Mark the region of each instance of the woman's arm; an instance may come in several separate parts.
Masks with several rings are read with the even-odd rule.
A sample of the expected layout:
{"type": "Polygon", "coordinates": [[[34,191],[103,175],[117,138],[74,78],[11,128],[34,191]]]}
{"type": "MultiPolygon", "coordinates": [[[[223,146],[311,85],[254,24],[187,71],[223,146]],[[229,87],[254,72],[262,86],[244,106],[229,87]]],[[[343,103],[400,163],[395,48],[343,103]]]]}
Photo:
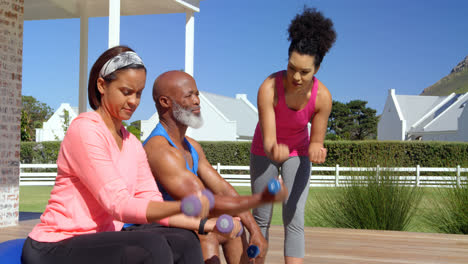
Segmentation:
{"type": "Polygon", "coordinates": [[[263,83],[260,87],[258,92],[257,101],[259,116],[259,122],[262,134],[264,150],[267,157],[274,161],[281,163],[289,157],[289,148],[285,145],[281,144],[277,144],[276,135],[276,125],[274,108],[275,88],[275,75],[270,75],[263,83]]]}
{"type": "MultiPolygon", "coordinates": [[[[104,210],[113,216],[115,220],[130,223],[144,223],[148,222],[148,208],[152,208],[149,217],[152,221],[158,219],[158,220],[180,212],[180,202],[167,203],[155,201],[139,196],[134,196],[130,191],[124,179],[123,171],[119,169],[120,166],[114,158],[115,154],[113,148],[115,148],[113,138],[109,138],[105,130],[107,128],[95,122],[82,119],[72,123],[62,144],[63,151],[61,160],[67,161],[59,168],[65,170],[69,170],[69,173],[76,176],[80,181],[78,184],[87,189],[83,193],[92,196],[104,210]]],[[[138,162],[138,153],[134,154],[135,159],[124,161],[129,163],[138,162]]],[[[203,208],[208,208],[208,206],[203,206],[203,208]]]]}
{"type": "Polygon", "coordinates": [[[319,164],[325,162],[327,152],[323,145],[323,144],[327,130],[328,123],[328,119],[331,112],[332,102],[332,98],[330,93],[328,89],[320,82],[319,82],[315,109],[315,113],[311,121],[310,142],[308,151],[309,153],[309,158],[311,162],[319,164]]]}
{"type": "MultiPolygon", "coordinates": [[[[199,231],[200,223],[201,218],[188,217],[181,214],[170,216],[169,221],[171,227],[175,227],[187,229],[196,231],[199,231]]],[[[238,218],[234,217],[233,222],[234,225],[230,233],[222,233],[217,230],[216,225],[217,218],[209,218],[206,222],[204,226],[204,232],[214,232],[224,237],[229,238],[234,238],[238,234],[241,229],[242,225],[238,218]]]]}

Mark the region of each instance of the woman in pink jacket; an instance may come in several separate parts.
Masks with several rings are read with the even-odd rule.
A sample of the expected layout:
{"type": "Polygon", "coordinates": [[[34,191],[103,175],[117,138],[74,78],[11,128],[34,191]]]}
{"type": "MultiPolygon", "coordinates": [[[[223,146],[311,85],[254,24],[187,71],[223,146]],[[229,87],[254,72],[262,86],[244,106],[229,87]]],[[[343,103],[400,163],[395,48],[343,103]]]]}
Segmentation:
{"type": "MultiPolygon", "coordinates": [[[[180,201],[164,202],[155,182],[148,164],[145,152],[140,141],[123,127],[122,120],[129,120],[139,104],[146,78],[146,69],[140,57],[128,47],[118,46],[106,51],[100,56],[91,69],[88,88],[89,104],[95,111],[80,114],[71,124],[62,143],[57,161],[58,173],[47,207],[41,217],[41,222],[34,227],[23,247],[22,261],[26,264],[78,263],[82,264],[105,263],[204,263],[197,235],[191,231],[166,226],[182,227],[197,231],[200,220],[180,214],[180,201]],[[159,223],[131,229],[133,231],[121,231],[124,222],[140,224],[159,223]]],[[[202,205],[200,217],[208,215],[209,203],[205,196],[199,195],[202,205]]],[[[214,221],[205,224],[205,231],[214,230],[214,221]]]]}

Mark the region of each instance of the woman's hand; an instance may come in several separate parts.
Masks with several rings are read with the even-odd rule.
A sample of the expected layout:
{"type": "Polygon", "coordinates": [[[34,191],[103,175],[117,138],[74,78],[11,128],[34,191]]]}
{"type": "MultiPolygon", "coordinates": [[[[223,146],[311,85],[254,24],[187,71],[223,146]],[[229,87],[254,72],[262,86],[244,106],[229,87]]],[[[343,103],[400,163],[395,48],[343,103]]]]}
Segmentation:
{"type": "Polygon", "coordinates": [[[196,193],[185,197],[181,200],[180,207],[181,212],[187,216],[204,218],[208,216],[209,212],[212,207],[211,204],[215,205],[214,204],[214,198],[210,191],[211,198],[201,191],[196,193]],[[210,204],[210,198],[212,201],[210,204]]]}
{"type": "Polygon", "coordinates": [[[323,145],[318,143],[311,143],[308,150],[309,155],[309,159],[312,163],[319,164],[324,163],[327,155],[327,149],[322,147],[324,146],[323,145]]]}
{"type": "Polygon", "coordinates": [[[288,145],[280,144],[275,143],[271,148],[269,158],[273,161],[277,162],[278,163],[282,163],[288,159],[290,153],[288,145]]]}

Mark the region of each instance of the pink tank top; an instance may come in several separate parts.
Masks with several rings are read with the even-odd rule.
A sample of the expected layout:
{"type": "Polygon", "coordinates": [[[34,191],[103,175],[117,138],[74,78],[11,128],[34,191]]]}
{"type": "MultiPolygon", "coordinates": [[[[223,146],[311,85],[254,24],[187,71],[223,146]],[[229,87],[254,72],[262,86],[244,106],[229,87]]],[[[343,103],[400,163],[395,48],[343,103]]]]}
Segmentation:
{"type": "MultiPolygon", "coordinates": [[[[283,82],[283,77],[286,71],[280,71],[275,74],[275,85],[278,99],[277,104],[274,109],[275,113],[276,129],[277,143],[288,145],[290,152],[290,156],[308,156],[308,148],[310,139],[307,127],[308,122],[310,121],[315,111],[315,104],[318,87],[318,81],[314,76],[311,95],[307,104],[302,110],[293,110],[288,107],[285,100],[283,82]]],[[[263,146],[263,142],[261,130],[259,122],[256,127],[251,149],[251,153],[257,155],[266,156],[263,146]]]]}

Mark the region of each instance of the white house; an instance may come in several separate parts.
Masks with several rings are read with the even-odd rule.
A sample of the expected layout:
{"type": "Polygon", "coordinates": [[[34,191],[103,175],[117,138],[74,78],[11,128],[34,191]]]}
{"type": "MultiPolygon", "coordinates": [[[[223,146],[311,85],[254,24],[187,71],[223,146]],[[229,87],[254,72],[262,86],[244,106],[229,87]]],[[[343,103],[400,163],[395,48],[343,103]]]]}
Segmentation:
{"type": "Polygon", "coordinates": [[[36,128],[36,142],[49,141],[54,141],[58,140],[59,141],[63,140],[65,134],[65,130],[69,125],[73,119],[77,117],[79,112],[78,107],[71,107],[69,103],[62,103],[58,109],[54,113],[46,122],[43,122],[43,128],[36,128]],[[66,116],[68,112],[68,122],[65,122],[66,116]]]}
{"type": "MultiPolygon", "coordinates": [[[[246,94],[237,94],[235,98],[228,97],[206,92],[200,92],[200,99],[201,113],[204,120],[204,124],[201,128],[197,129],[188,128],[186,134],[198,141],[230,141],[251,140],[253,136],[258,119],[258,113],[257,109],[247,98],[246,94]]],[[[160,120],[156,111],[150,119],[141,121],[141,140],[145,140],[160,120]]]]}
{"type": "Polygon", "coordinates": [[[462,94],[455,94],[453,93],[448,96],[431,96],[409,95],[396,95],[394,89],[390,89],[388,95],[378,126],[378,140],[404,140],[447,141],[461,141],[468,142],[468,93],[462,94]]]}

